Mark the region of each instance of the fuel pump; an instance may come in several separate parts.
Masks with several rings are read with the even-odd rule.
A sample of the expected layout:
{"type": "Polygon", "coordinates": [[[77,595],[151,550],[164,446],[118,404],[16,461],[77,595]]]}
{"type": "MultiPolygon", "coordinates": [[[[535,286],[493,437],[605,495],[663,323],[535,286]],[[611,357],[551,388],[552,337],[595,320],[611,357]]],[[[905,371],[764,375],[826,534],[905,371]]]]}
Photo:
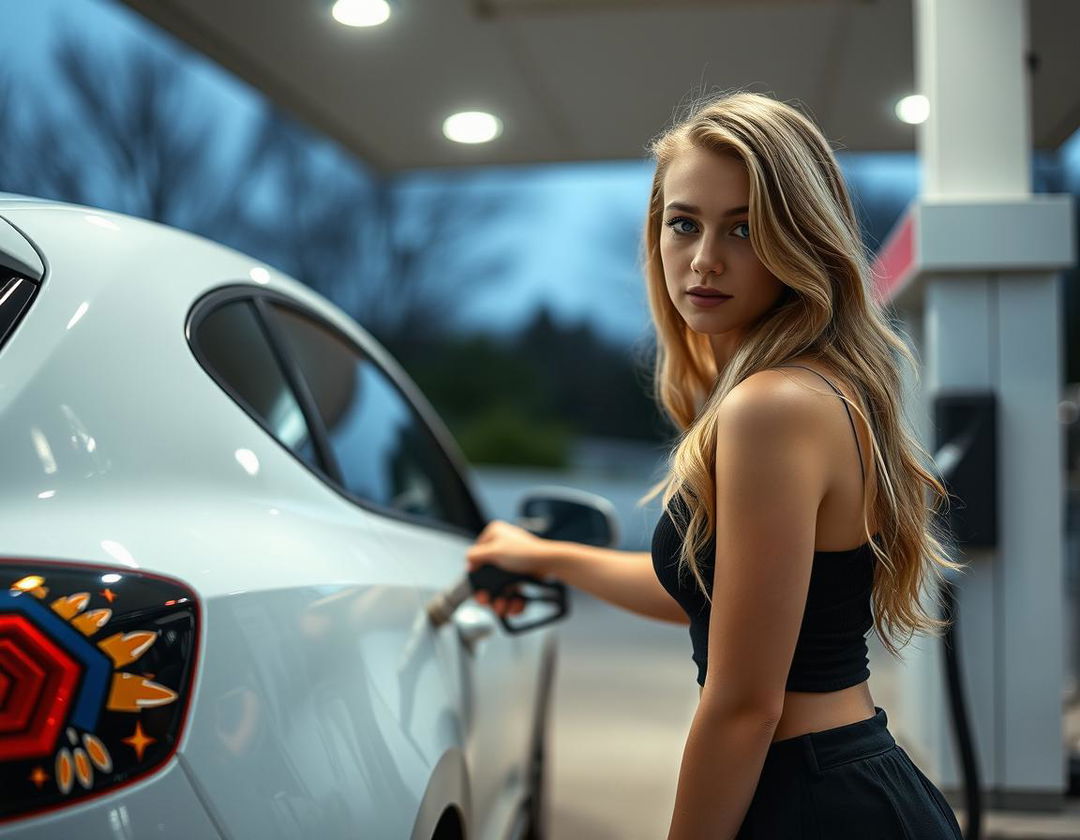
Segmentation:
{"type": "MultiPolygon", "coordinates": [[[[998,504],[998,436],[996,398],[993,392],[986,390],[952,390],[939,393],[934,400],[933,413],[937,449],[934,456],[939,478],[946,486],[950,499],[946,520],[958,550],[993,550],[997,548],[999,527],[998,504]]],[[[961,676],[958,636],[960,621],[954,584],[959,574],[947,569],[941,587],[943,611],[942,618],[951,622],[943,636],[944,654],[942,661],[953,741],[960,763],[967,819],[965,829],[965,840],[980,840],[983,834],[981,789],[976,752],[961,676]]]]}

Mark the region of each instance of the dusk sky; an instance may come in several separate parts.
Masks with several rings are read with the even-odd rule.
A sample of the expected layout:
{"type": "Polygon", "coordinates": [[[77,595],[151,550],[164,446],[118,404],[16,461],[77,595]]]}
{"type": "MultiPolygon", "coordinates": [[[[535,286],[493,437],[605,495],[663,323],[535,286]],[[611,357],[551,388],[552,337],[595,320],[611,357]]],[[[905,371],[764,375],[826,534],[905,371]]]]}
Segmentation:
{"type": "MultiPolygon", "coordinates": [[[[505,194],[528,211],[509,214],[504,223],[475,231],[478,245],[500,243],[512,252],[517,268],[504,284],[493,286],[463,314],[463,320],[497,332],[512,330],[545,302],[560,320],[576,322],[586,317],[608,336],[623,342],[636,338],[647,329],[646,301],[631,251],[614,252],[605,239],[615,225],[637,224],[644,212],[652,166],[645,160],[638,162],[614,162],[475,169],[468,174],[475,187],[505,194]]],[[[106,0],[0,0],[5,25],[0,32],[0,42],[10,74],[35,94],[18,100],[23,107],[34,107],[38,96],[56,96],[50,85],[49,49],[62,27],[72,24],[90,39],[109,44],[147,38],[174,39],[125,6],[106,0]]],[[[190,74],[207,104],[220,114],[225,142],[231,132],[238,142],[258,110],[259,92],[199,54],[188,50],[190,74]]],[[[403,188],[423,190],[433,176],[419,171],[403,176],[403,188]]]]}
{"type": "MultiPolygon", "coordinates": [[[[462,248],[502,248],[514,267],[501,282],[488,286],[463,313],[462,321],[496,333],[512,330],[544,303],[563,322],[589,321],[607,336],[624,344],[648,334],[648,317],[636,250],[653,165],[646,159],[638,161],[476,168],[465,173],[469,187],[504,194],[516,210],[475,227],[475,241],[461,243],[462,248]]],[[[50,86],[49,48],[62,28],[70,25],[90,39],[111,45],[134,39],[176,43],[169,36],[125,6],[110,0],[0,0],[4,26],[0,33],[3,64],[22,108],[35,108],[43,97],[60,106],[55,85],[50,86]]],[[[839,157],[858,206],[868,210],[882,237],[918,189],[918,165],[913,153],[863,154],[840,152],[839,157]]],[[[221,131],[215,143],[241,142],[259,109],[261,94],[202,56],[184,47],[187,70],[206,107],[214,109],[221,131]]],[[[1075,135],[1061,151],[1067,165],[1066,180],[1074,188],[1080,181],[1080,143],[1075,135]]],[[[401,177],[401,189],[424,190],[439,173],[411,172],[401,177]]]]}

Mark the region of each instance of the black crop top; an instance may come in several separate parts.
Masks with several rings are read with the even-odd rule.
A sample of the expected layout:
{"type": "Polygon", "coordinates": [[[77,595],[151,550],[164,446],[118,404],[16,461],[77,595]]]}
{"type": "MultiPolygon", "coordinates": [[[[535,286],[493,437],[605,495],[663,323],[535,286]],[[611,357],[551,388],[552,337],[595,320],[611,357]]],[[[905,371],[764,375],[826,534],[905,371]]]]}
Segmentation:
{"type": "MultiPolygon", "coordinates": [[[[865,635],[874,626],[870,604],[875,556],[868,542],[856,548],[840,551],[815,551],[805,610],[786,684],[788,691],[823,692],[832,691],[858,684],[870,676],[865,635]]],[[[689,571],[679,580],[677,563],[681,540],[671,517],[672,510],[678,514],[684,530],[689,515],[681,496],[676,496],[660,518],[654,531],[651,549],[654,568],[660,582],[689,615],[693,660],[698,666],[697,683],[704,686],[707,669],[707,650],[709,623],[709,605],[689,571]]],[[[697,560],[711,596],[716,541],[713,536],[703,548],[697,560]]],[[[844,402],[853,431],[855,427],[848,404],[844,402]]],[[[859,445],[860,470],[863,471],[861,449],[859,445]]],[[[838,395],[842,393],[822,376],[838,395]]]]}

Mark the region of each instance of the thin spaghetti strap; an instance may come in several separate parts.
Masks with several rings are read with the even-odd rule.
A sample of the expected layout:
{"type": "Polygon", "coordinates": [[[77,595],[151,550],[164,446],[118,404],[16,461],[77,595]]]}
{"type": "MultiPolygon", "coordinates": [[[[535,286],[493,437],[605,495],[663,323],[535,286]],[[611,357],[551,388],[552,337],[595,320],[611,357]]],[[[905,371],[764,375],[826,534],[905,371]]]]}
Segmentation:
{"type": "Polygon", "coordinates": [[[865,470],[863,464],[861,449],[857,431],[853,420],[849,406],[841,391],[835,387],[831,381],[819,372],[811,368],[801,365],[779,365],[778,367],[796,367],[811,371],[820,377],[841,397],[853,431],[859,456],[860,473],[865,484],[865,470]]]}

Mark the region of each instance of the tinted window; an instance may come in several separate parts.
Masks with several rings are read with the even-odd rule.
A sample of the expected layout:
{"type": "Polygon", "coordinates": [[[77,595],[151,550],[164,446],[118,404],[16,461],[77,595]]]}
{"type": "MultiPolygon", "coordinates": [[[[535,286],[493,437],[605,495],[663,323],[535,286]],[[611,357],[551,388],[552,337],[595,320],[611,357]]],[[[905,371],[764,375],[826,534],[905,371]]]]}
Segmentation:
{"type": "Polygon", "coordinates": [[[289,386],[263,332],[252,304],[247,301],[236,301],[216,309],[199,323],[194,336],[195,343],[215,377],[246,410],[262,421],[274,436],[302,460],[311,466],[319,466],[309,430],[296,398],[289,386]]]}
{"type": "Polygon", "coordinates": [[[24,278],[9,275],[5,277],[0,269],[0,346],[12,332],[29,305],[37,289],[36,285],[24,278]]]}
{"type": "Polygon", "coordinates": [[[433,519],[473,531],[478,530],[478,514],[459,475],[412,406],[378,366],[337,333],[290,308],[272,306],[292,353],[303,373],[326,428],[345,489],[358,498],[386,508],[433,519]]]}

